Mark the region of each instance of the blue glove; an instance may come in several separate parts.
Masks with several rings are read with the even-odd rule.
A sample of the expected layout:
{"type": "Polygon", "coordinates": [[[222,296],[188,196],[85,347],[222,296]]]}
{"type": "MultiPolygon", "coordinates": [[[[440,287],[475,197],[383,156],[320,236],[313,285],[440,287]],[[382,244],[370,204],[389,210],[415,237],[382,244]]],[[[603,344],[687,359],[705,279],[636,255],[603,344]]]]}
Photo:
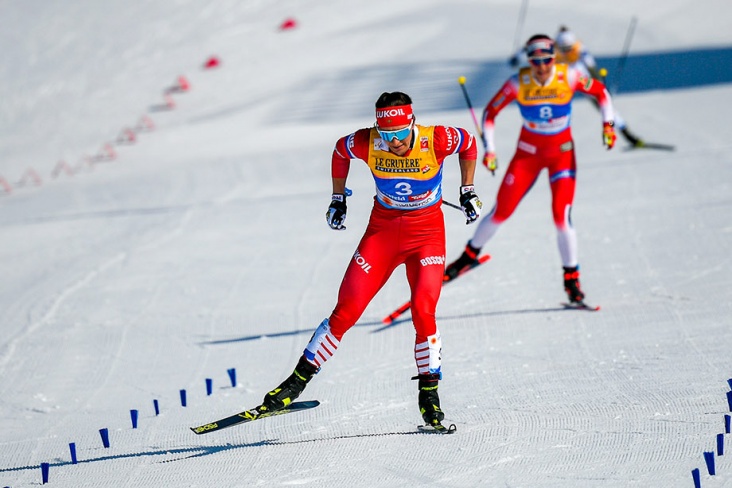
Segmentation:
{"type": "Polygon", "coordinates": [[[332,200],[326,213],[326,220],[331,229],[336,230],[345,230],[346,228],[343,224],[346,218],[347,207],[346,202],[346,196],[343,194],[338,194],[336,193],[332,195],[332,200]]]}

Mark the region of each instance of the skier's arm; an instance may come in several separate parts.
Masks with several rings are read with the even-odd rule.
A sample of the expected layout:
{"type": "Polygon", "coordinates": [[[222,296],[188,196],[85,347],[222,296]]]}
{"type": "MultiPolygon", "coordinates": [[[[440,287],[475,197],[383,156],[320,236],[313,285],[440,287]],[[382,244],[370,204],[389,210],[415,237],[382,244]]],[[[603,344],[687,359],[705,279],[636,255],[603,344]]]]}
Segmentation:
{"type": "Polygon", "coordinates": [[[433,145],[437,159],[441,161],[446,157],[457,153],[462,167],[462,161],[476,160],[477,156],[477,146],[475,136],[467,130],[459,127],[439,126],[435,126],[434,130],[433,145]]]}
{"type": "Polygon", "coordinates": [[[350,167],[350,161],[353,159],[360,159],[365,160],[368,156],[368,148],[370,129],[361,129],[353,133],[340,138],[336,143],[332,154],[331,167],[331,175],[333,179],[333,193],[344,193],[345,186],[350,167]],[[336,189],[342,190],[340,192],[336,192],[336,189]]]}
{"type": "Polygon", "coordinates": [[[345,194],[346,188],[346,179],[348,179],[344,177],[340,178],[332,177],[332,193],[337,194],[345,194]]]}
{"type": "Polygon", "coordinates": [[[331,174],[333,181],[334,193],[336,193],[335,189],[336,185],[336,179],[343,180],[343,186],[345,189],[345,181],[348,175],[350,168],[350,161],[353,155],[348,149],[349,141],[353,138],[354,134],[338,139],[332,154],[331,169],[331,174]]]}
{"type": "Polygon", "coordinates": [[[486,153],[495,153],[494,128],[494,121],[499,112],[510,103],[516,99],[518,87],[518,76],[514,75],[506,81],[499,91],[497,92],[487,104],[483,112],[483,132],[486,144],[486,153]]]}
{"type": "Polygon", "coordinates": [[[476,165],[477,149],[475,138],[471,135],[468,146],[465,150],[459,152],[459,161],[461,176],[460,196],[459,200],[461,208],[466,218],[466,224],[471,224],[477,221],[480,216],[482,207],[482,203],[476,193],[474,186],[474,178],[476,165]]]}
{"type": "Polygon", "coordinates": [[[357,158],[366,159],[368,152],[368,145],[370,129],[362,129],[342,138],[337,141],[332,154],[331,166],[332,188],[332,200],[326,213],[326,221],[333,230],[345,230],[344,224],[346,217],[347,208],[346,201],[346,183],[351,159],[357,158]]]}
{"type": "Polygon", "coordinates": [[[485,147],[485,152],[482,163],[494,176],[498,167],[498,163],[495,151],[495,142],[494,137],[495,131],[494,122],[496,117],[501,110],[516,99],[518,91],[518,75],[514,75],[506,81],[499,91],[495,94],[485,107],[482,117],[483,124],[483,136],[485,147]]]}
{"type": "Polygon", "coordinates": [[[447,155],[458,154],[461,175],[460,198],[460,206],[466,218],[466,224],[474,223],[479,218],[482,204],[475,192],[474,181],[477,153],[476,138],[469,132],[462,128],[456,127],[434,126],[433,146],[437,160],[442,161],[447,155]]]}
{"type": "Polygon", "coordinates": [[[577,70],[571,68],[568,72],[570,85],[574,91],[590,95],[597,100],[602,117],[604,123],[614,122],[614,112],[611,97],[605,85],[599,80],[586,77],[577,70]]]}
{"type": "Polygon", "coordinates": [[[340,154],[344,152],[348,153],[343,149],[348,147],[348,141],[354,134],[339,139],[333,152],[331,165],[332,183],[332,199],[325,216],[328,224],[333,230],[345,230],[345,223],[347,210],[346,199],[346,183],[347,177],[350,167],[350,157],[340,154]]]}
{"type": "Polygon", "coordinates": [[[577,76],[575,71],[571,70],[569,80],[575,91],[578,91],[593,96],[598,102],[599,108],[601,112],[603,121],[603,132],[602,139],[607,149],[611,149],[614,145],[617,138],[614,126],[614,112],[610,95],[604,84],[600,81],[583,75],[577,76]]]}

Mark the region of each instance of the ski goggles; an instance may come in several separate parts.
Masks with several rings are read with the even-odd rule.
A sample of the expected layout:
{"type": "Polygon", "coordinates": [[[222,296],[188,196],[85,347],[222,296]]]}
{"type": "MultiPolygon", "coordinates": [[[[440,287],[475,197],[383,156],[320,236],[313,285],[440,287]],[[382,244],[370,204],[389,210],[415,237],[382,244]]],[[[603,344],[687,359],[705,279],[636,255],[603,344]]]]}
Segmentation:
{"type": "Polygon", "coordinates": [[[544,57],[533,57],[528,58],[529,63],[535,66],[539,66],[551,64],[555,60],[554,56],[546,56],[544,57]]]}
{"type": "Polygon", "coordinates": [[[380,137],[386,142],[390,142],[394,139],[401,141],[405,140],[409,135],[413,129],[414,123],[412,122],[409,126],[402,129],[394,130],[382,130],[376,124],[375,126],[380,137]]]}

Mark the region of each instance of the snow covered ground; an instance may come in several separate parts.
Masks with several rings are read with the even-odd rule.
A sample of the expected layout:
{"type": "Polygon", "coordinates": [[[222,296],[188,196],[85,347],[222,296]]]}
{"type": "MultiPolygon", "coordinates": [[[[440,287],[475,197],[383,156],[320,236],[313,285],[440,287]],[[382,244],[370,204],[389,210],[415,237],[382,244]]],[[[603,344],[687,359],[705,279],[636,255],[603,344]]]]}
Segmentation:
{"type": "MultiPolygon", "coordinates": [[[[387,328],[380,320],[409,297],[402,268],[397,271],[301,398],[322,401],[316,409],[196,437],[188,428],[253,405],[289,374],[314,328],[332,310],[340,280],[370,214],[373,183],[364,164],[352,165],[347,232],[332,232],[322,218],[330,200],[330,154],[337,137],[373,123],[372,106],[380,92],[399,90],[412,94],[420,123],[473,127],[456,79],[464,75],[478,111],[510,72],[505,63],[515,44],[519,1],[375,0],[371,2],[187,0],[41,2],[28,0],[0,2],[0,90],[0,176],[13,190],[0,190],[0,486],[17,488],[41,485],[41,463],[50,463],[49,487],[106,487],[313,486],[324,487],[693,487],[692,469],[699,469],[703,488],[732,487],[731,436],[723,432],[732,375],[732,211],[732,157],[726,106],[732,103],[732,86],[723,84],[618,94],[616,104],[635,131],[648,140],[677,144],[676,152],[625,150],[623,141],[610,153],[601,147],[599,115],[586,99],[575,102],[574,129],[580,166],[573,220],[578,230],[584,289],[601,313],[563,311],[561,273],[545,175],[486,249],[492,261],[444,289],[437,313],[443,342],[442,404],[456,436],[419,435],[410,316],[387,328]],[[145,116],[154,121],[155,130],[139,133],[135,144],[114,144],[119,133],[145,116]],[[176,108],[163,111],[163,92],[182,75],[191,83],[191,91],[172,95],[176,108]],[[87,163],[109,142],[117,153],[116,160],[87,163]],[[715,452],[716,476],[708,475],[703,452],[715,452]],[[211,54],[221,58],[218,70],[200,68],[211,54]],[[108,428],[111,446],[103,447],[98,429],[108,428]],[[288,17],[298,21],[295,30],[277,29],[288,17]],[[717,434],[723,437],[727,453],[716,456],[717,434]],[[131,427],[131,409],[139,410],[139,428],[131,427]],[[71,464],[70,442],[76,446],[78,464],[71,464]],[[234,368],[238,383],[232,388],[227,370],[234,368]],[[213,394],[206,395],[206,378],[213,380],[213,394]]],[[[630,56],[732,46],[732,9],[725,0],[670,0],[660,5],[561,1],[531,4],[519,39],[569,24],[599,56],[619,56],[632,16],[638,18],[630,56]]],[[[520,118],[511,107],[497,121],[499,176],[479,170],[476,189],[489,209],[514,147],[520,118]]],[[[456,258],[473,231],[456,210],[445,207],[449,260],[456,258]]],[[[445,199],[457,200],[457,160],[446,161],[445,199]]],[[[708,67],[729,74],[730,63],[708,67]]]]}

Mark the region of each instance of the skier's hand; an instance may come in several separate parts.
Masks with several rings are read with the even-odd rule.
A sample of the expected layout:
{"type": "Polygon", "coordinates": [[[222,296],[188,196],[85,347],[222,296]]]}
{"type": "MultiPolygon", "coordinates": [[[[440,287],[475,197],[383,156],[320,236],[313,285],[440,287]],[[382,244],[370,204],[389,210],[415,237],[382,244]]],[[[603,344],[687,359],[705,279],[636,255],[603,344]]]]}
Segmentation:
{"type": "Polygon", "coordinates": [[[346,202],[346,196],[343,194],[332,194],[332,200],[326,213],[326,220],[331,229],[336,230],[345,230],[346,228],[343,224],[346,218],[347,207],[346,202]]]}
{"type": "Polygon", "coordinates": [[[466,218],[466,224],[472,224],[479,218],[482,207],[482,203],[474,191],[474,185],[466,185],[460,187],[460,197],[459,199],[462,210],[466,218]]]}
{"type": "Polygon", "coordinates": [[[497,168],[497,158],[494,152],[486,152],[483,158],[482,164],[494,175],[497,168]]]}
{"type": "Polygon", "coordinates": [[[603,142],[605,146],[606,146],[608,150],[612,149],[615,144],[617,138],[614,127],[614,122],[604,122],[603,127],[603,142]]]}

